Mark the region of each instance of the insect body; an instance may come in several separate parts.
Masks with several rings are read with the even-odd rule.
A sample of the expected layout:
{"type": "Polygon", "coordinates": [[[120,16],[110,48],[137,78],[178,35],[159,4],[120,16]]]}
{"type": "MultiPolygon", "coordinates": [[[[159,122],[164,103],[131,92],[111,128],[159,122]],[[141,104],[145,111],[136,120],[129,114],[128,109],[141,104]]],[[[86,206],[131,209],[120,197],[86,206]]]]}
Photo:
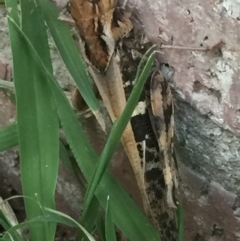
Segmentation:
{"type": "MultiPolygon", "coordinates": [[[[142,198],[146,214],[154,226],[158,229],[163,240],[174,241],[178,240],[178,233],[174,215],[177,204],[177,192],[178,188],[177,177],[177,167],[174,159],[173,146],[174,123],[173,122],[173,106],[170,88],[159,70],[159,63],[156,61],[130,121],[125,130],[122,137],[122,143],[133,169],[142,198]]],[[[142,33],[134,29],[130,32],[132,25],[130,20],[125,18],[125,16],[121,9],[116,8],[116,1],[112,0],[70,0],[71,6],[71,13],[77,25],[81,39],[81,49],[82,53],[89,65],[89,72],[93,79],[97,87],[110,116],[113,122],[120,116],[126,104],[126,102],[132,90],[137,69],[142,56],[152,44],[144,39],[142,33]],[[120,42],[119,46],[116,41],[120,42]],[[127,33],[127,37],[123,38],[127,33]]]]}
{"type": "MultiPolygon", "coordinates": [[[[174,133],[173,108],[172,98],[170,88],[162,73],[159,70],[159,64],[156,60],[151,73],[147,81],[131,119],[131,125],[139,155],[139,167],[142,171],[142,175],[144,186],[143,190],[140,189],[143,197],[146,197],[143,201],[146,212],[149,218],[159,231],[163,240],[178,240],[177,229],[175,218],[175,211],[178,205],[177,196],[178,185],[177,168],[173,151],[173,137],[174,133]]],[[[128,98],[132,90],[134,83],[134,78],[136,74],[139,63],[143,54],[153,45],[145,39],[139,31],[132,31],[129,35],[124,38],[121,43],[121,48],[119,51],[121,62],[121,70],[126,98],[128,98]]]]}

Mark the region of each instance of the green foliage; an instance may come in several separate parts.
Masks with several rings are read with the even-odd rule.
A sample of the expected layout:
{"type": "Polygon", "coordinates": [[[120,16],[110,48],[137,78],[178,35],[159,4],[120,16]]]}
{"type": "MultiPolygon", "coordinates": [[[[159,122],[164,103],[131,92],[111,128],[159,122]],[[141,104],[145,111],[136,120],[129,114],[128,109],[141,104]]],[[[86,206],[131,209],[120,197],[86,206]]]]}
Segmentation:
{"type": "Polygon", "coordinates": [[[5,128],[0,128],[0,152],[4,151],[10,148],[18,145],[18,138],[17,127],[16,123],[5,128]]]}
{"type": "Polygon", "coordinates": [[[117,241],[116,236],[116,234],[113,222],[112,221],[111,213],[110,202],[110,198],[108,195],[107,201],[105,222],[105,233],[106,241],[117,241]]]}
{"type": "MultiPolygon", "coordinates": [[[[55,203],[54,196],[56,185],[58,166],[59,146],[58,131],[59,127],[55,103],[50,89],[48,85],[48,77],[44,71],[38,67],[36,53],[38,53],[41,59],[45,64],[47,70],[52,72],[52,68],[46,30],[41,10],[34,1],[21,1],[21,16],[18,15],[17,6],[13,4],[13,1],[6,1],[8,13],[8,21],[13,60],[13,71],[17,105],[17,127],[21,161],[20,162],[21,177],[22,187],[24,195],[34,198],[44,206],[52,208],[55,208],[55,203]],[[28,45],[35,49],[33,52],[28,45]],[[35,26],[39,27],[37,32],[35,26]],[[28,39],[28,43],[23,40],[28,39]]],[[[53,240],[56,228],[56,223],[43,224],[33,225],[29,224],[30,233],[33,240],[53,240]]],[[[25,207],[28,220],[43,214],[42,211],[36,203],[25,198],[25,207]]]]}
{"type": "Polygon", "coordinates": [[[31,240],[54,240],[55,231],[57,223],[62,223],[80,230],[77,240],[81,240],[82,236],[87,240],[95,240],[90,234],[96,228],[102,240],[111,241],[116,240],[115,227],[122,231],[131,241],[160,241],[158,234],[151,225],[129,196],[111,175],[107,167],[120,140],[122,134],[130,118],[138,99],[153,62],[154,53],[146,53],[148,58],[142,61],[137,76],[136,84],[122,115],[116,122],[113,127],[102,154],[98,157],[89,142],[82,127],[58,83],[53,75],[47,36],[47,26],[50,32],[67,68],[78,86],[84,99],[95,115],[99,112],[99,104],[93,92],[84,62],[79,55],[68,28],[64,23],[58,20],[59,12],[50,0],[20,0],[20,13],[17,0],[6,0],[5,4],[8,11],[8,21],[13,60],[13,68],[17,113],[17,123],[5,128],[0,128],[0,152],[19,144],[20,154],[20,164],[23,195],[29,198],[24,198],[27,217],[27,221],[12,227],[6,222],[7,217],[1,219],[7,232],[1,240],[9,240],[9,233],[14,240],[22,240],[22,237],[16,236],[16,230],[27,226],[30,230],[31,240]],[[81,222],[77,222],[68,216],[55,210],[54,196],[58,171],[59,158],[64,160],[69,168],[73,169],[65,149],[59,141],[59,126],[63,128],[65,135],[79,167],[83,173],[89,185],[84,205],[84,215],[80,218],[81,222]],[[102,221],[100,206],[105,210],[105,222],[102,221]]]}

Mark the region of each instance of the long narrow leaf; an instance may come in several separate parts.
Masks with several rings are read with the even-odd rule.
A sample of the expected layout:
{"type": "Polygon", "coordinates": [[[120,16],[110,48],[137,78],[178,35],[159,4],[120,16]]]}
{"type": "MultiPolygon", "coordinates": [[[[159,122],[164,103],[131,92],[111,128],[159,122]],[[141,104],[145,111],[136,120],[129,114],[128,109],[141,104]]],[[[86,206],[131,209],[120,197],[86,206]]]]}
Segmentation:
{"type": "Polygon", "coordinates": [[[16,24],[20,26],[20,18],[18,12],[18,0],[12,0],[10,1],[6,0],[5,2],[5,6],[6,5],[9,16],[11,16],[11,17],[15,22],[16,24]]]}
{"type": "MultiPolygon", "coordinates": [[[[18,139],[18,135],[17,124],[13,124],[3,128],[0,128],[0,152],[6,151],[7,150],[13,147],[18,146],[19,143],[18,139]]],[[[59,157],[63,164],[73,173],[74,173],[74,170],[70,159],[68,153],[66,149],[61,141],[59,141],[59,157]]]]}
{"type": "Polygon", "coordinates": [[[100,240],[104,240],[105,238],[105,227],[104,220],[101,213],[99,213],[97,217],[96,224],[96,230],[100,238],[100,240]]]}
{"type": "MultiPolygon", "coordinates": [[[[96,197],[93,197],[92,201],[91,202],[87,213],[84,217],[84,219],[81,219],[81,223],[86,229],[87,230],[91,233],[94,229],[96,222],[97,217],[100,210],[100,206],[99,202],[96,197]]],[[[86,240],[84,234],[80,231],[77,236],[75,241],[84,241],[86,240]]]]}
{"type": "Polygon", "coordinates": [[[184,210],[182,204],[180,205],[179,206],[177,210],[177,213],[176,213],[178,225],[179,235],[179,241],[184,241],[184,210]]]}
{"type": "Polygon", "coordinates": [[[52,2],[48,0],[41,0],[40,2],[44,13],[46,22],[50,30],[52,36],[58,49],[60,54],[62,57],[65,64],[72,76],[80,91],[83,98],[92,111],[103,130],[106,131],[106,128],[103,116],[100,112],[100,106],[96,98],[92,87],[90,83],[90,79],[86,69],[86,65],[82,58],[80,57],[79,52],[74,42],[68,27],[63,22],[58,20],[59,12],[52,2]]]}
{"type": "Polygon", "coordinates": [[[14,83],[9,81],[1,80],[0,78],[0,90],[2,90],[8,97],[15,106],[16,104],[16,100],[14,92],[14,83]]]}
{"type": "MultiPolygon", "coordinates": [[[[153,52],[149,57],[138,79],[137,79],[132,92],[129,98],[121,116],[120,117],[113,126],[108,139],[96,168],[95,169],[94,173],[85,197],[84,210],[86,210],[94,195],[96,189],[115,151],[120,141],[121,136],[129,121],[133,112],[138,101],[146,80],[150,73],[154,58],[155,53],[153,52]]],[[[149,50],[143,57],[144,59],[149,54],[149,50]]]]}
{"type": "Polygon", "coordinates": [[[107,202],[106,210],[105,221],[105,229],[106,241],[117,241],[116,236],[116,234],[113,222],[112,221],[111,210],[109,197],[108,195],[107,202]]]}
{"type": "MultiPolygon", "coordinates": [[[[18,223],[16,216],[13,210],[7,201],[3,201],[3,200],[0,196],[0,224],[5,230],[5,231],[9,230],[12,226],[19,224],[18,223]]],[[[21,229],[20,231],[12,233],[12,238],[16,241],[23,241],[23,239],[21,235],[21,229]]]]}
{"type": "Polygon", "coordinates": [[[12,82],[0,79],[0,88],[11,90],[15,89],[14,88],[14,83],[12,82]]]}
{"type": "Polygon", "coordinates": [[[74,168],[70,159],[69,154],[64,145],[60,140],[59,145],[59,155],[60,159],[67,168],[73,173],[74,173],[74,168]]]}
{"type": "Polygon", "coordinates": [[[58,21],[59,13],[56,7],[51,1],[45,0],[41,0],[41,5],[44,12],[45,20],[48,26],[59,52],[61,55],[65,64],[75,81],[78,86],[81,93],[88,106],[94,111],[99,110],[100,108],[99,104],[96,98],[90,83],[90,79],[86,71],[86,66],[83,60],[80,56],[67,24],[59,20],[58,21]]]}
{"type": "MultiPolygon", "coordinates": [[[[53,208],[55,207],[54,195],[57,177],[59,153],[58,128],[58,121],[53,97],[48,85],[47,77],[43,71],[38,67],[34,61],[34,56],[31,51],[22,39],[23,32],[28,36],[34,47],[40,54],[48,69],[52,71],[45,26],[41,13],[34,0],[28,1],[21,0],[22,12],[22,23],[23,31],[21,30],[19,26],[11,17],[11,12],[8,12],[9,15],[8,20],[13,59],[13,69],[17,103],[17,114],[18,130],[20,153],[20,163],[22,186],[24,195],[35,198],[43,205],[53,208]]],[[[30,226],[31,236],[33,240],[53,240],[55,233],[56,224],[46,225],[30,226]]],[[[39,215],[43,213],[37,205],[25,199],[25,205],[28,219],[39,215]]],[[[6,0],[7,5],[12,1],[6,0]]]]}
{"type": "Polygon", "coordinates": [[[27,226],[33,226],[33,224],[35,225],[39,223],[47,223],[49,226],[49,223],[59,223],[67,225],[70,227],[73,227],[78,228],[83,231],[89,241],[95,241],[95,240],[87,231],[84,227],[79,224],[79,223],[69,216],[65,214],[52,209],[46,208],[45,209],[44,213],[46,213],[46,215],[36,217],[28,221],[23,222],[10,228],[7,232],[7,234],[10,233],[10,234],[14,233],[14,231],[27,226]]]}
{"type": "Polygon", "coordinates": [[[15,124],[13,124],[9,126],[4,128],[0,128],[0,152],[4,151],[10,148],[18,145],[18,140],[17,125],[15,124]]]}

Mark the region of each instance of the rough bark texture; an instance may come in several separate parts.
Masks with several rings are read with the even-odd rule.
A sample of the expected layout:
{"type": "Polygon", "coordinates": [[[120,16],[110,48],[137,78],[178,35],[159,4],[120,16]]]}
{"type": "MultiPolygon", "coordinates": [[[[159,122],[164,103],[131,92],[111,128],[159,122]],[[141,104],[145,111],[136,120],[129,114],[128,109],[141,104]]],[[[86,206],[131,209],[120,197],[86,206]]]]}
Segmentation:
{"type": "MultiPolygon", "coordinates": [[[[225,240],[230,241],[240,240],[240,149],[240,82],[239,78],[240,70],[240,53],[239,49],[240,39],[239,21],[240,17],[240,2],[236,0],[208,1],[185,0],[181,1],[174,0],[168,1],[137,0],[133,1],[128,2],[136,9],[149,37],[157,44],[179,45],[187,47],[199,47],[203,46],[211,48],[222,40],[225,45],[213,51],[201,51],[170,49],[162,49],[159,57],[162,61],[166,75],[170,76],[170,82],[174,89],[176,100],[176,143],[182,178],[183,200],[185,215],[185,231],[186,241],[215,241],[225,240]]],[[[5,197],[21,192],[19,177],[17,149],[13,149],[0,155],[0,181],[5,183],[0,190],[5,197]]],[[[57,201],[60,208],[72,215],[80,210],[77,201],[81,201],[81,195],[79,191],[76,200],[76,192],[79,188],[77,183],[63,167],[59,178],[57,201]]],[[[0,79],[11,79],[11,58],[4,7],[0,4],[0,79]]],[[[115,156],[116,161],[113,165],[113,171],[130,193],[137,199],[136,187],[134,183],[129,184],[132,179],[131,169],[121,148],[115,156]]],[[[14,117],[15,113],[14,107],[8,99],[6,95],[0,92],[0,127],[9,124],[14,117]]],[[[63,87],[67,87],[71,82],[54,46],[52,52],[55,72],[63,87]]],[[[87,132],[94,146],[100,151],[105,141],[98,129],[93,128],[96,124],[93,118],[85,123],[87,132]],[[95,133],[99,133],[98,138],[95,133]]],[[[64,6],[64,1],[58,1],[59,5],[64,6]]],[[[21,204],[15,204],[17,206],[21,208],[21,204]]]]}

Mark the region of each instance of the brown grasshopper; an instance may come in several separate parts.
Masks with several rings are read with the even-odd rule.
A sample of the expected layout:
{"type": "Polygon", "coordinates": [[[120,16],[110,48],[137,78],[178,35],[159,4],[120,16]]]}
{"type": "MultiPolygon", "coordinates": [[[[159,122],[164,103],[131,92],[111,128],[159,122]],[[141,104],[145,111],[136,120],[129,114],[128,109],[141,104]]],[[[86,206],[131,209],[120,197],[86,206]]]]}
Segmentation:
{"type": "MultiPolygon", "coordinates": [[[[122,143],[133,169],[142,198],[146,214],[152,223],[158,230],[162,239],[172,241],[178,240],[178,236],[177,227],[175,219],[175,210],[178,204],[177,195],[178,191],[177,168],[173,150],[174,123],[173,116],[173,106],[171,92],[168,84],[159,70],[159,63],[156,61],[130,121],[125,130],[122,137],[122,143]]],[[[123,9],[117,7],[117,0],[70,0],[70,12],[76,24],[80,37],[80,47],[81,53],[89,65],[88,70],[95,83],[103,101],[113,122],[120,116],[125,106],[132,89],[138,65],[143,54],[151,45],[138,30],[132,29],[132,23],[123,9]]]]}

